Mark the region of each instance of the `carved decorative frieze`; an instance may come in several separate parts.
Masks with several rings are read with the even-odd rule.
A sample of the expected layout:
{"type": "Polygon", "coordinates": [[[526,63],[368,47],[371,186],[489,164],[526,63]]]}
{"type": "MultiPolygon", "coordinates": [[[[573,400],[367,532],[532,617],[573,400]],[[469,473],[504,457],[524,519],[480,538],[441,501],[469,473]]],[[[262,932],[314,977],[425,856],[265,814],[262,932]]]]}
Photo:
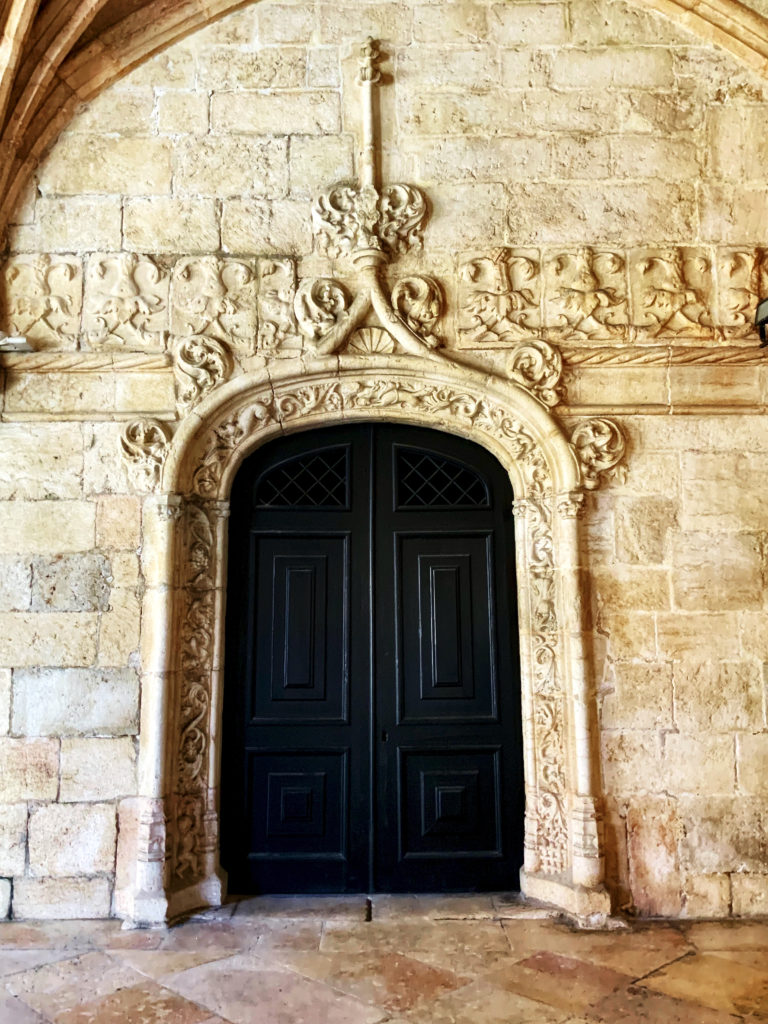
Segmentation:
{"type": "Polygon", "coordinates": [[[624,257],[617,253],[582,247],[569,251],[559,252],[546,261],[546,319],[548,327],[557,329],[562,339],[609,340],[620,338],[626,331],[628,323],[625,265],[624,257]]]}
{"type": "Polygon", "coordinates": [[[257,260],[257,278],[258,282],[257,305],[258,325],[257,350],[265,354],[280,354],[280,352],[294,351],[302,346],[294,314],[294,304],[296,292],[296,273],[295,262],[288,258],[265,258],[257,260]]]}
{"type": "Polygon", "coordinates": [[[238,352],[249,355],[255,350],[256,334],[256,276],[253,267],[243,260],[206,255],[181,259],[174,265],[171,281],[171,332],[178,336],[204,335],[229,344],[238,352]]]}
{"type": "Polygon", "coordinates": [[[486,254],[475,254],[463,259],[459,267],[458,347],[481,348],[505,347],[536,335],[541,327],[539,262],[537,255],[528,250],[515,250],[501,246],[486,254]]]}
{"type": "Polygon", "coordinates": [[[636,253],[631,277],[636,321],[639,326],[646,327],[651,337],[692,338],[712,337],[713,333],[713,320],[709,305],[711,297],[711,265],[707,257],[692,250],[679,249],[649,250],[636,253]]]}
{"type": "Polygon", "coordinates": [[[717,254],[717,269],[719,304],[719,315],[718,322],[722,325],[726,339],[737,339],[749,337],[755,333],[755,311],[766,282],[766,255],[764,250],[743,249],[721,249],[717,254]]]}
{"type": "Polygon", "coordinates": [[[218,385],[228,379],[234,368],[232,357],[226,346],[217,340],[200,335],[179,339],[174,346],[174,371],[177,387],[177,402],[182,413],[186,412],[218,385]]]}
{"type": "Polygon", "coordinates": [[[169,326],[168,304],[170,275],[164,267],[153,257],[124,253],[95,255],[89,258],[86,275],[82,323],[82,337],[84,344],[92,348],[122,348],[160,351],[164,349],[169,326]]]}
{"type": "Polygon", "coordinates": [[[5,263],[3,273],[4,292],[2,328],[8,335],[22,335],[36,347],[55,345],[75,347],[80,324],[82,297],[82,265],[77,257],[48,254],[26,254],[12,257],[5,263]]]}
{"type": "Polygon", "coordinates": [[[602,477],[615,469],[623,458],[626,446],[624,437],[618,425],[609,419],[595,418],[579,423],[571,433],[571,441],[580,463],[585,487],[592,489],[598,488],[602,477]]]}
{"type": "Polygon", "coordinates": [[[122,433],[120,441],[123,458],[131,469],[140,487],[151,489],[157,485],[168,450],[170,431],[164,423],[153,419],[144,418],[128,423],[122,433]]]}

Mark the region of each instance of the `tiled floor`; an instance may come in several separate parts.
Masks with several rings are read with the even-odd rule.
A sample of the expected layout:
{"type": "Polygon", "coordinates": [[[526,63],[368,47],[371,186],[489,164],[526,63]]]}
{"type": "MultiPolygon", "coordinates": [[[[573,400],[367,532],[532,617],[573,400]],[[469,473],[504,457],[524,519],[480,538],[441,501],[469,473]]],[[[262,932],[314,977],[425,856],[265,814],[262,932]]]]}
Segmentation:
{"type": "Polygon", "coordinates": [[[163,931],[122,931],[118,922],[0,923],[0,1024],[360,1024],[616,1024],[635,1021],[650,1024],[724,1024],[728,1022],[768,1022],[768,923],[693,923],[637,925],[607,932],[578,932],[550,917],[546,910],[522,906],[506,897],[374,897],[368,922],[365,898],[259,898],[244,900],[163,931]]]}

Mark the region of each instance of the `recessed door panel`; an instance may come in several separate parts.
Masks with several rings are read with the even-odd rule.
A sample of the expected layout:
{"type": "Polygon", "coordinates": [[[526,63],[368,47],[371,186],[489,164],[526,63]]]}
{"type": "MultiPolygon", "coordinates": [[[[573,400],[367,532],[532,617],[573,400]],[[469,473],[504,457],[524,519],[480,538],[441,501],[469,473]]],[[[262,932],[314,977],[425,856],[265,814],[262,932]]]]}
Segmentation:
{"type": "Polygon", "coordinates": [[[489,719],[494,717],[496,708],[496,665],[494,632],[494,594],[490,575],[491,535],[445,535],[409,535],[397,537],[397,566],[396,593],[402,610],[398,620],[397,644],[400,658],[403,721],[435,721],[442,718],[489,719]]]}
{"type": "Polygon", "coordinates": [[[515,887],[522,856],[523,801],[519,677],[516,646],[510,483],[490,454],[461,439],[418,428],[363,424],[293,435],[268,444],[244,462],[232,492],[222,759],[222,862],[230,877],[230,892],[339,892],[501,889],[515,887]]]}
{"type": "Polygon", "coordinates": [[[252,721],[273,722],[317,719],[345,721],[347,716],[349,623],[348,588],[348,539],[344,537],[283,537],[264,536],[256,538],[254,550],[257,587],[252,632],[256,643],[251,682],[252,721]],[[270,615],[269,629],[263,621],[264,615],[270,615]]]}

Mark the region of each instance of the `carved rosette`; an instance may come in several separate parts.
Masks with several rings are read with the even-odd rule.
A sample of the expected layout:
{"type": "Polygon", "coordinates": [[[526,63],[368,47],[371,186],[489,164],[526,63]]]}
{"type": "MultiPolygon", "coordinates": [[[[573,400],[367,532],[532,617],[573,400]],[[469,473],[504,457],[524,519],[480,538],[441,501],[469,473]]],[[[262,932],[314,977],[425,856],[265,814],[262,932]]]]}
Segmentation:
{"type": "Polygon", "coordinates": [[[193,335],[179,340],[174,347],[174,372],[177,388],[177,403],[182,414],[187,412],[212,390],[231,376],[235,365],[227,346],[215,339],[200,335],[193,335]]]}
{"type": "Polygon", "coordinates": [[[128,465],[141,488],[151,490],[159,483],[162,467],[167,455],[170,436],[170,431],[166,425],[154,419],[145,418],[131,422],[124,429],[120,439],[121,450],[123,458],[128,465]]]}
{"type": "Polygon", "coordinates": [[[620,427],[610,419],[596,418],[579,423],[573,430],[570,439],[580,463],[585,487],[589,489],[596,489],[600,484],[602,477],[614,472],[625,454],[626,443],[620,427]]]}

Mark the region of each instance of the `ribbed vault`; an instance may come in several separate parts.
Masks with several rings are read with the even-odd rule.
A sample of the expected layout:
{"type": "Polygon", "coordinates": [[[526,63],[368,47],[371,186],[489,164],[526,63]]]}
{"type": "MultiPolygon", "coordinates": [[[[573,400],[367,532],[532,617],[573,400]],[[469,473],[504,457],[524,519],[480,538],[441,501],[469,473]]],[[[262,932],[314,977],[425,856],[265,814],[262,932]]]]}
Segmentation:
{"type": "MultiPolygon", "coordinates": [[[[0,196],[0,232],[3,231],[21,191],[41,159],[82,102],[90,99],[153,54],[252,0],[40,0],[7,0],[2,9],[3,36],[0,45],[0,196]]],[[[629,0],[636,5],[657,11],[711,42],[728,49],[753,69],[768,77],[768,19],[737,0],[629,0]]]]}

